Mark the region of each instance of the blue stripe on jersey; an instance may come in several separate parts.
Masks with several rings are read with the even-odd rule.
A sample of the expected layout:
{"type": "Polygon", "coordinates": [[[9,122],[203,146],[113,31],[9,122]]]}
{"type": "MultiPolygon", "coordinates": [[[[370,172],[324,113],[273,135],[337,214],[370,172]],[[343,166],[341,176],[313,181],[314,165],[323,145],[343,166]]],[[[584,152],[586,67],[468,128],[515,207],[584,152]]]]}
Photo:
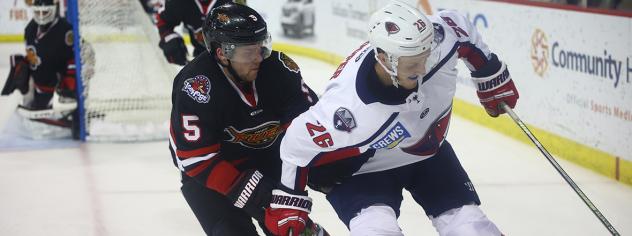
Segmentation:
{"type": "Polygon", "coordinates": [[[423,77],[423,79],[422,83],[424,83],[431,78],[432,78],[433,75],[452,57],[457,50],[461,43],[460,42],[456,42],[453,47],[448,54],[448,55],[443,58],[428,74],[423,77]]]}
{"type": "Polygon", "coordinates": [[[372,141],[380,135],[396,118],[399,114],[399,112],[394,112],[380,128],[372,135],[366,140],[353,146],[354,147],[360,147],[366,145],[372,141]]]}

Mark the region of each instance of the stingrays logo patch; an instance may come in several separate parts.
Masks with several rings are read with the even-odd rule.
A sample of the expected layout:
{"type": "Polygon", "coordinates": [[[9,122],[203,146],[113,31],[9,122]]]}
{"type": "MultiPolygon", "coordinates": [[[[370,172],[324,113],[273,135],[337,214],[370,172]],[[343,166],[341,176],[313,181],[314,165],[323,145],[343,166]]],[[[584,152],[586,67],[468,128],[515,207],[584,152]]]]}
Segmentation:
{"type": "Polygon", "coordinates": [[[282,63],[284,67],[293,72],[296,73],[300,72],[300,70],[298,66],[290,57],[283,53],[279,53],[279,59],[282,63]]]}
{"type": "Polygon", "coordinates": [[[351,132],[352,129],[356,127],[356,123],[355,119],[353,115],[347,108],[341,107],[336,110],[336,111],[334,115],[334,128],[342,131],[351,132]]]}
{"type": "Polygon", "coordinates": [[[385,25],[385,29],[387,32],[389,36],[393,34],[395,34],[399,32],[400,31],[400,27],[396,24],[392,22],[386,22],[385,25]]]}
{"type": "Polygon", "coordinates": [[[384,136],[372,144],[371,143],[371,148],[375,149],[379,149],[386,148],[391,149],[395,147],[405,139],[411,137],[410,133],[407,130],[399,121],[393,127],[384,134],[384,136]]]}
{"type": "Polygon", "coordinates": [[[210,95],[211,85],[209,80],[207,76],[201,75],[197,75],[196,77],[189,78],[184,81],[184,86],[182,87],[182,91],[186,92],[188,96],[194,100],[199,103],[208,103],[210,99],[210,95]]]}

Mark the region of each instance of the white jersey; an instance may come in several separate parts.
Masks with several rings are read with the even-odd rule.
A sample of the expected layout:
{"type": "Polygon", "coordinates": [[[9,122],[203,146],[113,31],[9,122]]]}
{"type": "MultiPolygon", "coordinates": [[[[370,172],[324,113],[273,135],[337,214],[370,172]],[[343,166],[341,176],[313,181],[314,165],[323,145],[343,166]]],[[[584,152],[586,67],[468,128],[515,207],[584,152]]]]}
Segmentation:
{"type": "MultiPolygon", "coordinates": [[[[294,189],[304,188],[305,176],[301,167],[316,166],[364,153],[372,156],[354,174],[382,171],[418,162],[434,155],[447,135],[456,85],[457,72],[456,67],[458,57],[463,59],[472,72],[484,66],[491,57],[488,47],[482,42],[479,34],[466,18],[453,11],[442,11],[434,16],[428,16],[435,26],[435,39],[440,55],[439,63],[423,79],[419,79],[416,91],[408,91],[399,98],[371,89],[374,83],[378,83],[374,67],[376,63],[374,48],[367,42],[355,51],[342,63],[333,76],[319,102],[306,112],[294,119],[287,130],[280,149],[280,155],[283,161],[282,183],[287,187],[294,189]]],[[[397,90],[393,85],[390,90],[397,90]]]]}

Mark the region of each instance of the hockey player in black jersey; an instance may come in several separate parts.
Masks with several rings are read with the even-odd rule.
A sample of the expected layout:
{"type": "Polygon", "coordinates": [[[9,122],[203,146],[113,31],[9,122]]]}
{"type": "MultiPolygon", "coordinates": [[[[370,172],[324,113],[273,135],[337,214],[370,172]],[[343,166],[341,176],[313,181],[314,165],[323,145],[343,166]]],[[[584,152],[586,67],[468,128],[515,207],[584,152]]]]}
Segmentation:
{"type": "Polygon", "coordinates": [[[33,19],[26,25],[24,36],[26,44],[26,54],[11,55],[11,71],[1,95],[7,95],[12,93],[14,89],[18,89],[25,95],[23,102],[18,109],[18,113],[25,117],[59,126],[67,127],[71,126],[70,117],[71,113],[76,118],[75,110],[76,106],[75,79],[75,66],[73,48],[73,34],[71,25],[57,14],[57,7],[53,0],[34,0],[31,6],[33,13],[33,19]],[[59,102],[51,101],[55,92],[59,95],[59,102]],[[56,113],[60,113],[65,119],[52,118],[56,113]],[[34,85],[32,89],[28,86],[30,82],[34,85]]]}
{"type": "Polygon", "coordinates": [[[298,65],[285,54],[271,50],[271,39],[264,20],[255,10],[243,5],[229,3],[213,9],[204,22],[203,29],[206,50],[185,66],[175,78],[172,95],[172,107],[170,133],[170,149],[174,163],[182,173],[182,193],[207,235],[257,235],[252,217],[262,223],[265,208],[269,202],[273,185],[279,181],[281,164],[278,149],[282,134],[293,118],[305,111],[317,100],[316,94],[303,82],[298,65]]]}
{"type": "Polygon", "coordinates": [[[194,49],[193,56],[195,57],[206,50],[203,37],[202,26],[205,16],[210,12],[212,8],[232,1],[228,0],[166,0],[164,8],[157,16],[157,25],[161,40],[158,46],[163,50],[163,54],[170,63],[184,65],[188,62],[187,58],[188,52],[186,47],[182,38],[178,33],[174,32],[174,28],[182,23],[189,33],[190,39],[194,49]]]}

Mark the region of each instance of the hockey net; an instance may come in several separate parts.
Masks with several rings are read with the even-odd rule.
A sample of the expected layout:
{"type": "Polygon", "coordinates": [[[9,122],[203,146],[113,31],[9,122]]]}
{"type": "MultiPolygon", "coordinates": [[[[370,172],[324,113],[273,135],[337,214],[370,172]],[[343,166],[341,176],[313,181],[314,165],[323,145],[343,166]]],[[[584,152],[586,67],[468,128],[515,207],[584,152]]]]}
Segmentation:
{"type": "Polygon", "coordinates": [[[168,136],[168,123],[171,104],[170,99],[171,95],[172,81],[177,71],[176,67],[167,63],[158,47],[159,37],[157,31],[150,18],[144,11],[138,0],[78,0],[79,32],[83,41],[81,45],[81,61],[84,90],[84,112],[86,141],[138,141],[164,139],[168,136]]]}

